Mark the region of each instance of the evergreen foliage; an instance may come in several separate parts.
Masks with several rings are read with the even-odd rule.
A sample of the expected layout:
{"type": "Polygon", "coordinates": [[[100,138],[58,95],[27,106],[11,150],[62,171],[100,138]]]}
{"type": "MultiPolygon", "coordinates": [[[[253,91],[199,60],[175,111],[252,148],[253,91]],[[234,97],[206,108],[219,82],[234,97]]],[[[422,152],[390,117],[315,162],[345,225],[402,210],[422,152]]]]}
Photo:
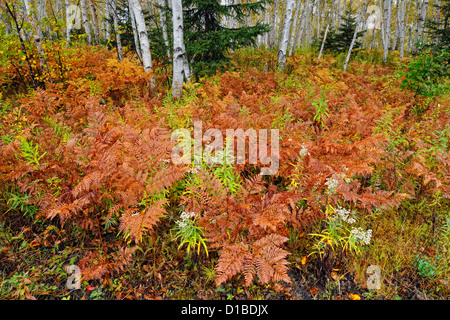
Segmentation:
{"type": "MultiPolygon", "coordinates": [[[[354,32],[357,25],[356,17],[353,16],[353,12],[347,10],[345,15],[341,16],[342,22],[337,31],[331,27],[327,35],[324,46],[324,50],[335,52],[343,52],[347,51],[351,44],[354,32]]],[[[361,43],[357,40],[362,37],[365,31],[358,31],[356,41],[353,48],[356,49],[361,47],[361,43]]],[[[324,32],[322,32],[321,37],[322,40],[319,43],[321,44],[324,36],[324,32]]]]}
{"type": "Polygon", "coordinates": [[[441,5],[436,5],[443,16],[441,20],[427,20],[426,24],[428,33],[430,34],[431,42],[424,43],[419,45],[417,54],[411,62],[405,75],[402,85],[414,91],[419,94],[426,96],[433,96],[442,94],[449,90],[448,85],[443,79],[450,77],[450,27],[449,23],[450,13],[450,0],[443,0],[441,5]]]}
{"type": "Polygon", "coordinates": [[[194,74],[197,79],[204,76],[213,74],[218,70],[223,71],[225,67],[229,62],[228,52],[242,47],[255,45],[257,36],[269,31],[270,27],[266,24],[258,22],[253,26],[244,25],[236,28],[227,28],[223,22],[223,18],[232,18],[236,19],[238,23],[244,22],[246,17],[252,13],[259,13],[265,10],[265,0],[249,3],[225,5],[221,4],[219,0],[183,0],[184,13],[185,41],[187,53],[194,74]]]}

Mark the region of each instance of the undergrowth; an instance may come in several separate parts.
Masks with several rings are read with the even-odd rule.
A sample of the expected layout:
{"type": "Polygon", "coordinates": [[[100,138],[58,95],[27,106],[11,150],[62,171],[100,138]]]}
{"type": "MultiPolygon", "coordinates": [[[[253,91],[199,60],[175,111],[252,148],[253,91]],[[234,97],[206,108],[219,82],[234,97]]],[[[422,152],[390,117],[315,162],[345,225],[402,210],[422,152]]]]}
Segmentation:
{"type": "MultiPolygon", "coordinates": [[[[298,52],[288,59],[285,73],[276,72],[276,54],[262,50],[240,51],[233,53],[233,66],[229,71],[185,85],[183,100],[174,100],[168,92],[166,74],[155,64],[155,89],[149,86],[150,73],[143,73],[135,59],[116,60],[114,52],[101,48],[70,48],[64,56],[66,68],[43,88],[35,90],[18,89],[19,95],[4,92],[1,102],[0,150],[1,216],[0,229],[2,298],[47,298],[51,296],[63,299],[184,298],[234,299],[272,296],[294,298],[292,270],[302,270],[335,283],[351,272],[368,298],[426,296],[448,297],[449,181],[449,102],[438,99],[419,114],[415,111],[428,102],[420,96],[401,88],[401,80],[392,67],[364,62],[362,52],[346,73],[341,71],[335,58],[326,55],[319,61],[312,52],[298,52]],[[170,139],[174,129],[192,129],[194,121],[201,121],[203,133],[210,129],[219,129],[225,137],[226,129],[279,129],[279,171],[269,177],[259,174],[265,163],[249,164],[250,150],[246,150],[244,164],[174,164],[170,159],[175,142],[170,139]],[[377,291],[365,289],[369,265],[378,265],[381,270],[382,289],[377,291]],[[67,288],[67,265],[75,265],[81,269],[81,290],[67,288]],[[405,292],[405,281],[416,286],[420,292],[405,292]]],[[[26,69],[3,68],[2,72],[12,75],[2,88],[19,88],[26,69]]],[[[56,70],[60,62],[49,59],[48,64],[56,70]]]]}

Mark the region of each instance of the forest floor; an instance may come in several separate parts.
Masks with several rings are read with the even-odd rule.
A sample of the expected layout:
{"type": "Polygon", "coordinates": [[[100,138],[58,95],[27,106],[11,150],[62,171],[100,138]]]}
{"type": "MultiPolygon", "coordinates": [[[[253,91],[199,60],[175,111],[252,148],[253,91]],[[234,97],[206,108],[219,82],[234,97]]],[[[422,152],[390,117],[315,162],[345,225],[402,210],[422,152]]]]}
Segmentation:
{"type": "MultiPolygon", "coordinates": [[[[167,70],[157,64],[153,73],[158,88],[149,90],[147,77],[133,58],[119,63],[113,53],[104,49],[73,49],[64,59],[69,68],[61,71],[61,83],[39,91],[21,89],[17,83],[4,84],[1,105],[0,151],[5,152],[0,167],[0,299],[77,299],[96,300],[119,299],[301,299],[357,300],[362,299],[448,299],[450,291],[449,277],[450,237],[450,145],[450,100],[448,96],[426,99],[401,88],[402,72],[406,61],[393,54],[386,66],[378,62],[379,52],[358,52],[346,73],[341,71],[342,57],[327,55],[320,61],[310,52],[299,52],[289,58],[285,72],[275,72],[276,54],[258,50],[244,50],[234,54],[229,71],[185,85],[183,100],[175,101],[169,95],[167,70]],[[243,271],[230,272],[226,281],[218,281],[219,250],[187,251],[174,236],[174,226],[180,215],[187,187],[174,187],[166,195],[165,212],[149,234],[124,227],[122,218],[112,219],[121,211],[99,200],[91,207],[85,206],[82,214],[69,217],[70,211],[47,209],[61,201],[70,201],[63,197],[72,183],[80,185],[70,190],[72,197],[99,191],[102,186],[82,186],[80,182],[99,161],[87,151],[77,151],[92,162],[88,165],[74,161],[73,167],[62,159],[75,134],[106,136],[126,122],[145,132],[145,126],[157,125],[173,130],[190,126],[193,119],[202,119],[208,128],[239,128],[264,127],[280,128],[283,143],[279,177],[268,178],[264,183],[276,185],[277,195],[302,193],[303,207],[289,207],[305,214],[305,218],[275,228],[267,222],[266,232],[271,228],[287,238],[283,247],[287,252],[280,261],[287,264],[287,276],[280,281],[264,281],[264,274],[259,272],[249,284],[243,271]],[[346,204],[358,214],[358,227],[372,232],[369,244],[347,242],[350,225],[335,225],[328,207],[331,201],[346,204]],[[336,194],[327,193],[326,181],[331,175],[349,184],[349,189],[337,189],[336,194]],[[66,268],[71,265],[79,266],[83,276],[79,288],[69,287],[73,280],[66,268]],[[310,165],[299,158],[300,150],[309,150],[310,165]],[[342,162],[351,169],[347,176],[339,169],[342,162]],[[371,289],[368,281],[374,277],[379,286],[371,289]],[[368,273],[369,266],[375,266],[375,274],[368,273]],[[345,151],[349,145],[358,155],[345,151]],[[104,115],[94,114],[105,108],[104,115]]],[[[252,226],[239,231],[238,239],[251,244],[252,226]]],[[[239,180],[248,174],[247,169],[238,168],[239,180]]],[[[80,140],[71,144],[82,148],[87,144],[80,140]]],[[[212,237],[207,242],[219,241],[212,237]]]]}

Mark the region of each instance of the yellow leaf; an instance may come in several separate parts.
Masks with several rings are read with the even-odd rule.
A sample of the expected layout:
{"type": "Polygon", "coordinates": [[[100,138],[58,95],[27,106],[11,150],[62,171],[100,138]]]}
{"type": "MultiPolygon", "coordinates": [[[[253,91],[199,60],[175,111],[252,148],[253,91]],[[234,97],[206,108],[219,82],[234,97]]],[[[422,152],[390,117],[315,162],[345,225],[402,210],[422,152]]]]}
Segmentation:
{"type": "Polygon", "coordinates": [[[361,300],[360,296],[358,294],[354,294],[350,293],[349,295],[351,300],[361,300]]]}
{"type": "Polygon", "coordinates": [[[331,275],[332,279],[336,281],[339,280],[339,277],[337,273],[333,271],[332,273],[331,271],[331,275]]]}
{"type": "Polygon", "coordinates": [[[305,255],[303,258],[302,256],[301,263],[303,265],[305,265],[307,260],[307,258],[305,255]]]}

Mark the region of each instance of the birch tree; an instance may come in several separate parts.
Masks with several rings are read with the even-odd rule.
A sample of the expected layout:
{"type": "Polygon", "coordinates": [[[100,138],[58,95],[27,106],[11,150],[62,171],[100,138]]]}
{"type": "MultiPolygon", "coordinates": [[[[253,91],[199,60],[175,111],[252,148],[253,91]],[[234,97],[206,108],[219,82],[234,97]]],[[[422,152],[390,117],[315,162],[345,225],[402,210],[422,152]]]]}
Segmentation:
{"type": "Polygon", "coordinates": [[[182,94],[182,90],[184,79],[184,72],[185,58],[186,54],[184,42],[183,19],[182,0],[172,0],[172,12],[173,34],[173,70],[172,89],[172,93],[175,98],[179,99],[182,94]]]}
{"type": "Polygon", "coordinates": [[[118,18],[117,13],[116,0],[105,0],[107,1],[107,5],[110,7],[113,18],[114,29],[116,41],[116,46],[119,60],[123,60],[123,52],[122,48],[120,32],[118,24],[118,18]]]}
{"type": "Polygon", "coordinates": [[[318,59],[320,59],[322,55],[323,51],[327,36],[329,28],[329,24],[328,23],[324,34],[324,38],[323,38],[320,50],[318,57],[318,59]]]}
{"type": "Polygon", "coordinates": [[[418,9],[419,10],[418,14],[417,25],[416,29],[415,42],[422,41],[423,39],[424,23],[425,25],[426,16],[428,8],[429,0],[422,0],[420,5],[418,9]]]}
{"type": "Polygon", "coordinates": [[[93,22],[94,30],[94,36],[95,44],[99,44],[100,42],[100,32],[98,22],[96,9],[94,4],[93,0],[91,0],[89,6],[93,22]]]}
{"type": "Polygon", "coordinates": [[[146,25],[141,5],[139,0],[130,0],[130,2],[136,23],[136,27],[138,34],[144,71],[148,71],[152,69],[152,61],[150,49],[150,44],[146,25]]]}
{"type": "Polygon", "coordinates": [[[287,55],[287,51],[289,42],[290,30],[292,22],[293,10],[294,4],[294,0],[287,0],[285,12],[284,23],[283,31],[282,32],[282,37],[280,47],[278,54],[278,59],[279,69],[282,70],[285,68],[286,59],[287,55]]]}
{"type": "Polygon", "coordinates": [[[42,45],[44,38],[43,34],[37,22],[37,18],[33,16],[33,12],[32,12],[29,0],[24,0],[24,2],[26,13],[26,18],[31,25],[32,27],[32,34],[38,53],[41,67],[44,72],[44,73],[48,75],[48,70],[44,51],[42,45]]]}
{"type": "Polygon", "coordinates": [[[136,24],[135,19],[134,12],[132,8],[131,0],[128,0],[128,2],[130,17],[132,27],[134,42],[137,55],[139,59],[142,63],[142,58],[141,56],[139,40],[138,33],[136,28],[136,24]]]}
{"type": "Polygon", "coordinates": [[[349,48],[348,51],[344,65],[344,71],[346,71],[350,58],[352,50],[356,40],[358,32],[358,26],[361,22],[364,14],[365,14],[366,10],[367,0],[364,0],[357,22],[354,32],[352,40],[349,48]]]}
{"type": "Polygon", "coordinates": [[[383,8],[383,13],[381,27],[381,34],[383,49],[383,62],[386,63],[390,45],[390,35],[391,27],[390,29],[391,22],[392,4],[392,0],[384,0],[383,5],[382,7],[382,0],[379,0],[380,8],[383,8]]]}
{"type": "Polygon", "coordinates": [[[86,0],[80,0],[81,13],[82,17],[82,21],[83,27],[87,36],[87,40],[89,44],[92,44],[92,39],[90,27],[88,17],[86,5],[86,0]]]}
{"type": "Polygon", "coordinates": [[[70,39],[71,27],[72,23],[69,21],[70,17],[70,2],[69,0],[65,0],[65,4],[66,22],[66,40],[68,45],[70,43],[70,39]]]}
{"type": "Polygon", "coordinates": [[[166,16],[163,10],[164,4],[164,0],[158,0],[158,5],[160,6],[159,10],[159,14],[161,29],[163,36],[164,43],[167,51],[167,55],[168,57],[170,56],[169,51],[169,43],[167,31],[167,27],[166,16]]]}
{"type": "Polygon", "coordinates": [[[105,39],[109,42],[111,36],[110,34],[111,24],[110,26],[111,11],[110,4],[109,6],[108,1],[106,1],[104,9],[105,21],[105,39]]]}
{"type": "Polygon", "coordinates": [[[399,37],[398,42],[398,46],[400,54],[400,58],[404,58],[404,44],[406,27],[405,23],[406,5],[406,0],[401,0],[399,5],[398,7],[399,11],[398,18],[399,37]]]}

